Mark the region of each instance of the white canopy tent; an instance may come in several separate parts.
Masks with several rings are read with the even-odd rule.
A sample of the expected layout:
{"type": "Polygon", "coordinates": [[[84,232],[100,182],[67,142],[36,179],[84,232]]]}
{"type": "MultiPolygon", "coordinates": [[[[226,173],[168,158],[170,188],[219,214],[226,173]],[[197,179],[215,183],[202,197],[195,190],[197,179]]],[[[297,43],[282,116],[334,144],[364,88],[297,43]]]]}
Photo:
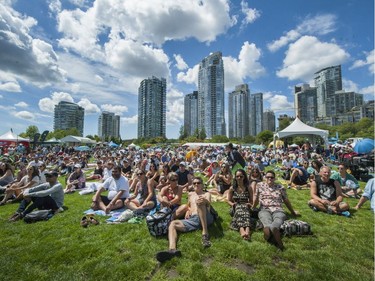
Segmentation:
{"type": "Polygon", "coordinates": [[[15,134],[11,131],[9,131],[4,134],[0,136],[0,140],[9,141],[17,142],[15,141],[22,142],[30,142],[30,140],[25,138],[20,137],[20,136],[15,134]]]}
{"type": "Polygon", "coordinates": [[[60,142],[66,143],[77,144],[77,145],[84,144],[96,144],[96,141],[89,139],[90,138],[75,136],[70,135],[65,137],[61,139],[60,138],[60,142]]]}
{"type": "Polygon", "coordinates": [[[310,137],[313,144],[315,144],[314,140],[314,136],[319,136],[324,140],[325,146],[326,147],[328,147],[328,137],[329,133],[327,130],[323,130],[309,126],[304,123],[297,117],[287,128],[274,134],[274,143],[276,140],[276,138],[283,138],[291,136],[301,135],[310,137]]]}

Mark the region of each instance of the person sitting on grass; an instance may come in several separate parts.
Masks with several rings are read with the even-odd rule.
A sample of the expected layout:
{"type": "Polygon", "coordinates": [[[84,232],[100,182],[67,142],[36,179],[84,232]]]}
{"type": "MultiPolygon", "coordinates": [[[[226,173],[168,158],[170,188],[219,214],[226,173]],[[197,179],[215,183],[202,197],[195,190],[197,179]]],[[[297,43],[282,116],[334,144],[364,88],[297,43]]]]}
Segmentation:
{"type": "Polygon", "coordinates": [[[27,189],[35,186],[40,184],[39,170],[37,166],[28,166],[27,169],[27,175],[26,175],[18,182],[11,184],[5,191],[5,195],[4,199],[0,202],[0,206],[9,203],[18,201],[19,202],[22,198],[23,200],[23,192],[27,189]],[[15,200],[9,200],[13,197],[11,196],[15,196],[15,200]]]}
{"type": "Polygon", "coordinates": [[[121,166],[115,166],[112,170],[112,176],[105,180],[103,184],[99,188],[95,195],[93,196],[91,208],[94,210],[102,210],[108,213],[113,210],[119,209],[124,206],[124,202],[129,196],[129,185],[128,181],[121,173],[121,166]],[[108,196],[100,195],[106,190],[108,190],[108,196]]]}
{"type": "Polygon", "coordinates": [[[201,178],[194,178],[193,181],[194,191],[188,193],[188,205],[189,207],[184,220],[173,220],[170,224],[168,230],[169,250],[158,252],[156,255],[156,259],[160,262],[164,262],[173,258],[181,256],[181,251],[177,249],[177,244],[178,232],[188,232],[200,229],[202,229],[202,243],[203,247],[210,247],[211,243],[209,239],[208,226],[214,222],[214,219],[210,211],[211,196],[209,192],[203,192],[203,182],[201,178]]]}
{"type": "Polygon", "coordinates": [[[154,188],[154,184],[153,179],[148,179],[145,174],[146,174],[144,170],[138,169],[137,172],[138,181],[133,194],[125,200],[125,204],[128,209],[133,210],[137,210],[141,209],[150,210],[156,206],[156,198],[154,188]]]}
{"type": "Polygon", "coordinates": [[[325,212],[329,214],[340,214],[346,216],[350,216],[348,203],[343,202],[342,191],[339,182],[335,180],[330,178],[331,173],[331,169],[327,166],[323,166],[320,171],[320,175],[316,177],[315,181],[311,182],[310,195],[311,193],[311,199],[307,204],[315,211],[321,211],[325,212]]]}
{"type": "Polygon", "coordinates": [[[359,188],[359,184],[356,178],[352,175],[348,173],[347,172],[347,167],[344,163],[340,163],[338,166],[338,172],[332,173],[331,178],[338,181],[339,182],[342,189],[343,195],[345,197],[353,197],[358,199],[360,198],[357,193],[359,188]]]}
{"type": "Polygon", "coordinates": [[[232,218],[230,225],[231,229],[235,230],[240,232],[241,237],[245,240],[250,240],[251,236],[251,219],[250,210],[253,203],[253,196],[250,183],[246,173],[243,169],[237,169],[233,183],[233,184],[230,188],[228,194],[228,203],[231,207],[233,211],[231,214],[232,218]]]}
{"type": "Polygon", "coordinates": [[[354,208],[354,209],[359,210],[364,203],[368,200],[370,200],[371,208],[374,213],[375,211],[375,197],[374,192],[375,194],[375,189],[374,178],[371,178],[367,183],[365,187],[364,191],[358,203],[357,204],[354,208]]]}
{"type": "Polygon", "coordinates": [[[284,250],[284,246],[281,239],[280,228],[287,217],[282,207],[282,202],[286,205],[292,216],[299,216],[298,212],[294,210],[287,196],[285,188],[279,184],[275,184],[275,172],[271,170],[266,172],[265,178],[267,182],[260,182],[257,184],[253,208],[260,204],[259,218],[263,225],[264,239],[268,242],[273,244],[281,250],[284,250]]]}
{"type": "Polygon", "coordinates": [[[24,197],[20,204],[18,209],[9,220],[9,221],[13,222],[23,218],[27,214],[32,212],[36,208],[40,210],[51,210],[56,213],[64,210],[62,209],[64,202],[64,194],[63,187],[58,180],[58,171],[49,171],[45,173],[47,182],[36,186],[24,191],[23,197],[24,197]]]}
{"type": "Polygon", "coordinates": [[[178,175],[174,172],[170,172],[167,177],[168,184],[161,189],[157,196],[157,199],[160,203],[161,207],[166,207],[170,208],[174,213],[174,218],[181,218],[185,215],[187,207],[186,205],[181,205],[182,194],[183,192],[183,187],[177,184],[178,179],[178,175]]]}
{"type": "Polygon", "coordinates": [[[103,164],[101,160],[98,160],[96,164],[96,166],[94,170],[86,179],[87,180],[101,180],[103,177],[103,173],[104,169],[103,168],[103,164]]]}
{"type": "Polygon", "coordinates": [[[85,188],[85,176],[81,168],[81,165],[79,164],[75,164],[73,168],[73,172],[68,176],[66,187],[64,191],[66,193],[72,193],[77,189],[81,189],[85,188]]]}
{"type": "Polygon", "coordinates": [[[308,181],[310,176],[305,167],[306,166],[308,166],[308,162],[307,161],[304,161],[297,163],[300,164],[296,167],[291,169],[291,171],[290,180],[288,184],[288,188],[290,188],[293,186],[297,186],[297,189],[300,189],[300,186],[307,184],[308,181]]]}
{"type": "Polygon", "coordinates": [[[214,188],[209,190],[210,193],[215,195],[222,196],[225,198],[227,198],[228,191],[231,186],[232,180],[232,175],[228,163],[223,163],[222,162],[220,171],[216,174],[213,182],[214,188]]]}

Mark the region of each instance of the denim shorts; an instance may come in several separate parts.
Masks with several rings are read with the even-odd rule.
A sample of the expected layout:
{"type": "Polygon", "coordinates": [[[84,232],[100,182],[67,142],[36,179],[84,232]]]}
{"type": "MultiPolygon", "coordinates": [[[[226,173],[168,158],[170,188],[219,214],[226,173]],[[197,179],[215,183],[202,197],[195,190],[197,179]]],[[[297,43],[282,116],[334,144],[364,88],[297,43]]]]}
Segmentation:
{"type": "MultiPolygon", "coordinates": [[[[201,223],[198,215],[196,213],[194,216],[193,214],[190,218],[181,220],[185,228],[185,231],[183,232],[188,232],[196,230],[201,229],[201,223]]],[[[210,212],[208,212],[206,213],[207,225],[208,225],[212,224],[214,220],[213,217],[210,212]]]]}

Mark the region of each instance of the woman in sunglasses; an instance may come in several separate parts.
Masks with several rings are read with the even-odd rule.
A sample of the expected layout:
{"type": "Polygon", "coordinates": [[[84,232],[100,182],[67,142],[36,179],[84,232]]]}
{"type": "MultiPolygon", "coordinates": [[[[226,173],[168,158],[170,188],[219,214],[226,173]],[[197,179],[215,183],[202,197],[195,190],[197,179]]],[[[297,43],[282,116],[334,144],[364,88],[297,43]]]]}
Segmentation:
{"type": "Polygon", "coordinates": [[[233,184],[229,190],[228,195],[228,202],[232,208],[231,215],[233,215],[232,220],[230,225],[232,229],[236,230],[240,232],[241,236],[244,240],[249,240],[251,236],[251,221],[250,210],[252,201],[252,195],[250,184],[246,172],[242,169],[238,169],[235,174],[235,177],[233,181],[233,184]]]}
{"type": "Polygon", "coordinates": [[[282,207],[282,203],[286,203],[285,204],[293,216],[297,216],[298,214],[293,208],[287,196],[285,188],[281,185],[275,183],[275,172],[271,170],[272,171],[267,171],[265,176],[266,182],[259,182],[256,187],[256,191],[255,196],[253,207],[256,207],[260,202],[259,218],[263,225],[264,238],[266,241],[276,245],[280,250],[285,250],[281,239],[280,228],[283,223],[286,219],[286,215],[282,207]]]}
{"type": "Polygon", "coordinates": [[[130,197],[125,200],[125,204],[128,208],[132,210],[143,209],[150,210],[156,206],[156,199],[153,180],[147,178],[144,170],[138,169],[136,174],[138,179],[134,192],[130,197]]]}
{"type": "Polygon", "coordinates": [[[181,202],[183,187],[178,185],[178,175],[174,172],[170,172],[167,177],[168,184],[162,188],[158,194],[157,198],[160,203],[162,207],[167,207],[172,209],[172,211],[175,211],[174,218],[181,218],[185,215],[187,208],[187,204],[181,205],[181,202]]]}
{"type": "Polygon", "coordinates": [[[216,174],[214,179],[213,184],[215,188],[210,190],[210,193],[226,197],[229,189],[231,187],[232,179],[233,179],[232,174],[230,170],[229,165],[228,163],[223,163],[222,162],[220,171],[216,174]]]}

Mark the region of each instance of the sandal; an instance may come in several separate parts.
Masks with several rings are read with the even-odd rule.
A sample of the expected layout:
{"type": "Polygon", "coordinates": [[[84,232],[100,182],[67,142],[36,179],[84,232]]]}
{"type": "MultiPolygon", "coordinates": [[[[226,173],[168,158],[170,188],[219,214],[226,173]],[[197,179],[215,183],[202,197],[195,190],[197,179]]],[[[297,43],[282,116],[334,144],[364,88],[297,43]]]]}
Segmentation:
{"type": "Polygon", "coordinates": [[[87,216],[83,216],[85,217],[82,217],[80,224],[82,227],[86,228],[88,226],[89,222],[87,216]]]}
{"type": "Polygon", "coordinates": [[[89,222],[93,224],[94,225],[98,225],[99,223],[99,221],[92,216],[89,216],[88,218],[89,222]]]}

